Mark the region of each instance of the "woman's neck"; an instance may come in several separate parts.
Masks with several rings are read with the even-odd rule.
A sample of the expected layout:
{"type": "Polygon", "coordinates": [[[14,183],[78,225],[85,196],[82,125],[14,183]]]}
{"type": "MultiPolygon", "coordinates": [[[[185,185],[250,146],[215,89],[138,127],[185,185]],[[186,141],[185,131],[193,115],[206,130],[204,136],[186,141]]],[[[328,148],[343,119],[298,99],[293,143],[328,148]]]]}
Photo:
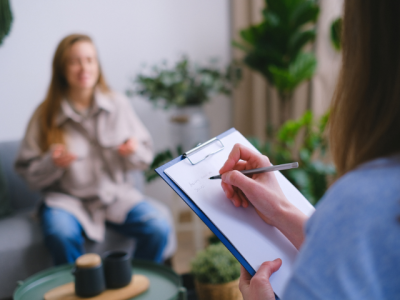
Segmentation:
{"type": "Polygon", "coordinates": [[[94,89],[87,89],[81,90],[71,89],[68,93],[68,98],[72,103],[74,107],[77,111],[83,111],[88,109],[92,104],[93,97],[94,93],[94,89]]]}

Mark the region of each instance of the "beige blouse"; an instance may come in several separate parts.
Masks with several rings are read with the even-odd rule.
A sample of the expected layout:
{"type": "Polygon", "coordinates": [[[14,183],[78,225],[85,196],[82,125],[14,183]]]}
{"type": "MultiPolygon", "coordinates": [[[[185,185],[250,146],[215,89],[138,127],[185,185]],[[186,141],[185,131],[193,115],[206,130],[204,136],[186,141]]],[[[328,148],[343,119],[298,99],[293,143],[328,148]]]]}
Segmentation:
{"type": "Polygon", "coordinates": [[[133,184],[127,172],[132,169],[146,169],[153,159],[151,138],[148,132],[134,112],[125,96],[115,93],[106,94],[96,91],[93,105],[85,116],[76,112],[67,100],[63,100],[60,113],[55,121],[64,129],[67,149],[78,158],[66,169],[57,167],[52,160],[50,151],[42,153],[39,146],[39,122],[37,114],[34,114],[27,128],[15,165],[16,170],[29,184],[32,189],[40,190],[43,194],[45,203],[49,206],[61,208],[73,214],[80,222],[89,238],[96,241],[104,240],[105,220],[117,223],[123,223],[129,211],[139,202],[143,199],[143,195],[133,188],[133,184]],[[127,157],[123,157],[118,154],[117,147],[130,138],[134,138],[137,142],[137,149],[133,154],[127,157]]]}

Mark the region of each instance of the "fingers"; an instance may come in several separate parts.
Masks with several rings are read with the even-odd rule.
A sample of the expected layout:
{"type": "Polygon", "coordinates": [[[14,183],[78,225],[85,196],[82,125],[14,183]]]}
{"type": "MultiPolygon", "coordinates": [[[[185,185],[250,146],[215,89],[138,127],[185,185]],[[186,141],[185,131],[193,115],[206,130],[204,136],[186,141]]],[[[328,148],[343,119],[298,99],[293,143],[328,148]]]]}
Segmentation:
{"type": "Polygon", "coordinates": [[[257,185],[257,182],[250,178],[235,170],[233,171],[224,173],[221,177],[221,180],[225,183],[229,185],[232,185],[239,188],[245,194],[246,194],[251,191],[248,190],[254,189],[255,185],[257,185]]]}
{"type": "Polygon", "coordinates": [[[241,287],[249,285],[252,277],[245,268],[241,265],[240,278],[239,283],[239,287],[241,287]]]}
{"type": "Polygon", "coordinates": [[[259,167],[270,166],[270,163],[267,157],[255,152],[252,150],[240,144],[235,144],[227,160],[224,165],[220,170],[220,174],[233,170],[237,163],[241,160],[248,162],[250,162],[251,168],[255,168],[259,167]]]}
{"type": "Polygon", "coordinates": [[[248,207],[249,203],[248,199],[242,191],[236,187],[221,181],[221,185],[223,190],[224,190],[226,197],[231,200],[235,207],[238,207],[243,206],[244,208],[248,207]]]}
{"type": "Polygon", "coordinates": [[[269,279],[271,275],[277,271],[278,271],[282,264],[282,260],[279,258],[278,258],[273,261],[264,262],[260,267],[257,272],[256,275],[265,277],[265,278],[269,279]]]}
{"type": "Polygon", "coordinates": [[[64,144],[56,144],[51,146],[52,153],[52,157],[53,161],[56,166],[64,168],[69,166],[77,157],[74,155],[68,152],[64,144]]]}
{"type": "Polygon", "coordinates": [[[53,158],[57,158],[62,156],[65,150],[65,146],[62,144],[55,144],[51,146],[52,156],[53,158]]]}
{"type": "Polygon", "coordinates": [[[135,152],[137,147],[137,143],[135,139],[131,138],[126,141],[118,147],[118,153],[123,156],[127,156],[135,152]]]}
{"type": "Polygon", "coordinates": [[[55,164],[60,167],[64,167],[64,168],[69,166],[76,158],[76,156],[69,154],[67,154],[63,156],[59,158],[58,157],[55,161],[55,164]]]}

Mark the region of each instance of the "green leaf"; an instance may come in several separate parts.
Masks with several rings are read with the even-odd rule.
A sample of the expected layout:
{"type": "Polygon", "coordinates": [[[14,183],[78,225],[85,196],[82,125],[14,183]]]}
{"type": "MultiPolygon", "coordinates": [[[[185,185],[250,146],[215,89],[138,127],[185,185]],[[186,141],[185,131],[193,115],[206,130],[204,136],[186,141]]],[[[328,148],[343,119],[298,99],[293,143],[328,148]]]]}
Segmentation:
{"type": "Polygon", "coordinates": [[[338,18],[332,22],[330,30],[330,36],[332,44],[335,49],[335,50],[340,51],[341,49],[341,40],[342,22],[342,18],[340,17],[338,18]]]}
{"type": "Polygon", "coordinates": [[[310,79],[313,75],[315,71],[317,64],[316,59],[314,55],[310,53],[301,53],[296,59],[289,67],[289,69],[286,69],[273,66],[269,68],[274,82],[279,92],[284,93],[292,93],[294,90],[302,81],[310,79]]]}
{"type": "Polygon", "coordinates": [[[280,94],[291,94],[294,90],[302,81],[307,80],[313,75],[316,64],[315,56],[313,61],[303,58],[303,49],[306,44],[314,40],[315,36],[315,30],[307,28],[303,25],[309,25],[315,23],[319,13],[319,8],[315,0],[266,0],[266,6],[263,12],[263,20],[258,24],[252,25],[240,32],[240,36],[243,42],[233,42],[233,45],[245,52],[244,63],[256,71],[260,73],[273,85],[277,88],[280,94]]]}
{"type": "Polygon", "coordinates": [[[317,20],[319,13],[320,10],[318,6],[315,2],[316,1],[301,1],[303,2],[296,6],[293,12],[290,17],[290,23],[293,28],[297,28],[309,23],[315,23],[317,20]]]}
{"type": "Polygon", "coordinates": [[[288,48],[289,55],[296,57],[304,46],[314,40],[316,36],[316,31],[313,29],[305,31],[296,31],[291,37],[289,41],[288,48]]]}

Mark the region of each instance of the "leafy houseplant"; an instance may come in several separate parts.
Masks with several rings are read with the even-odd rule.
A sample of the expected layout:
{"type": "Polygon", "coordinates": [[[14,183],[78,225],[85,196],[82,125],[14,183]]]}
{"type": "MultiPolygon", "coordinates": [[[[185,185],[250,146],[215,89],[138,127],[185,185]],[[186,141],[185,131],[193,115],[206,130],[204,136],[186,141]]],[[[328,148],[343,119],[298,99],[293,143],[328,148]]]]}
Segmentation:
{"type": "MultiPolygon", "coordinates": [[[[166,109],[174,106],[175,110],[171,118],[171,138],[174,144],[178,146],[177,154],[179,155],[200,143],[209,139],[209,122],[201,107],[201,105],[209,100],[211,96],[218,94],[230,94],[233,87],[240,78],[240,68],[233,62],[224,70],[218,68],[215,60],[210,62],[210,66],[195,66],[189,62],[188,57],[182,57],[174,66],[170,67],[165,63],[161,65],[154,66],[149,74],[141,74],[136,77],[135,84],[136,89],[127,91],[128,95],[138,94],[146,97],[157,106],[161,106],[166,109]]],[[[146,174],[147,182],[157,178],[154,169],[169,160],[173,159],[172,151],[166,150],[156,154],[152,164],[146,174]]]]}
{"type": "Polygon", "coordinates": [[[324,132],[329,118],[329,111],[316,122],[314,122],[312,113],[308,111],[298,120],[291,120],[286,122],[280,129],[275,143],[268,142],[263,144],[257,139],[250,139],[253,145],[262,153],[268,156],[273,164],[287,163],[289,161],[299,161],[300,168],[284,171],[286,176],[314,206],[328,189],[328,176],[335,176],[335,169],[333,165],[327,164],[316,158],[318,155],[321,159],[325,156],[328,145],[324,132]],[[301,140],[299,147],[298,155],[295,155],[293,151],[296,141],[301,140]]]}
{"type": "Polygon", "coordinates": [[[4,39],[9,33],[11,29],[11,26],[13,19],[9,0],[0,0],[0,45],[1,45],[4,39]]]}
{"type": "Polygon", "coordinates": [[[198,253],[196,257],[192,262],[191,267],[195,280],[197,293],[200,300],[231,300],[242,299],[238,286],[238,279],[240,275],[240,264],[221,242],[209,246],[204,250],[198,253]]]}
{"type": "MultiPolygon", "coordinates": [[[[237,70],[234,73],[234,68],[232,64],[224,71],[212,66],[206,67],[194,67],[189,61],[187,57],[182,57],[171,69],[165,63],[160,66],[153,66],[151,74],[147,75],[142,74],[138,75],[135,81],[137,88],[136,93],[146,97],[156,105],[160,104],[166,108],[173,106],[180,107],[187,106],[200,105],[208,101],[213,94],[230,94],[232,88],[232,84],[240,75],[237,70]]],[[[127,94],[132,94],[135,92],[131,90],[127,94]]],[[[215,65],[215,61],[211,63],[215,65]]]]}
{"type": "Polygon", "coordinates": [[[265,0],[266,7],[263,11],[263,18],[262,22],[241,31],[240,34],[242,41],[238,42],[234,41],[233,45],[245,52],[244,63],[264,76],[272,86],[276,88],[279,96],[281,105],[280,112],[280,124],[283,125],[284,121],[290,119],[290,109],[294,91],[299,84],[311,78],[315,71],[317,63],[316,59],[313,53],[303,51],[304,47],[316,38],[316,30],[309,25],[315,24],[319,14],[319,8],[315,0],[265,0]]]}
{"type": "Polygon", "coordinates": [[[182,154],[183,153],[182,148],[181,146],[177,146],[176,152],[175,153],[172,151],[168,149],[160,152],[156,154],[151,165],[150,166],[145,172],[145,176],[146,182],[150,182],[154,180],[159,177],[157,173],[156,174],[155,169],[161,166],[176,157],[182,154]]]}

